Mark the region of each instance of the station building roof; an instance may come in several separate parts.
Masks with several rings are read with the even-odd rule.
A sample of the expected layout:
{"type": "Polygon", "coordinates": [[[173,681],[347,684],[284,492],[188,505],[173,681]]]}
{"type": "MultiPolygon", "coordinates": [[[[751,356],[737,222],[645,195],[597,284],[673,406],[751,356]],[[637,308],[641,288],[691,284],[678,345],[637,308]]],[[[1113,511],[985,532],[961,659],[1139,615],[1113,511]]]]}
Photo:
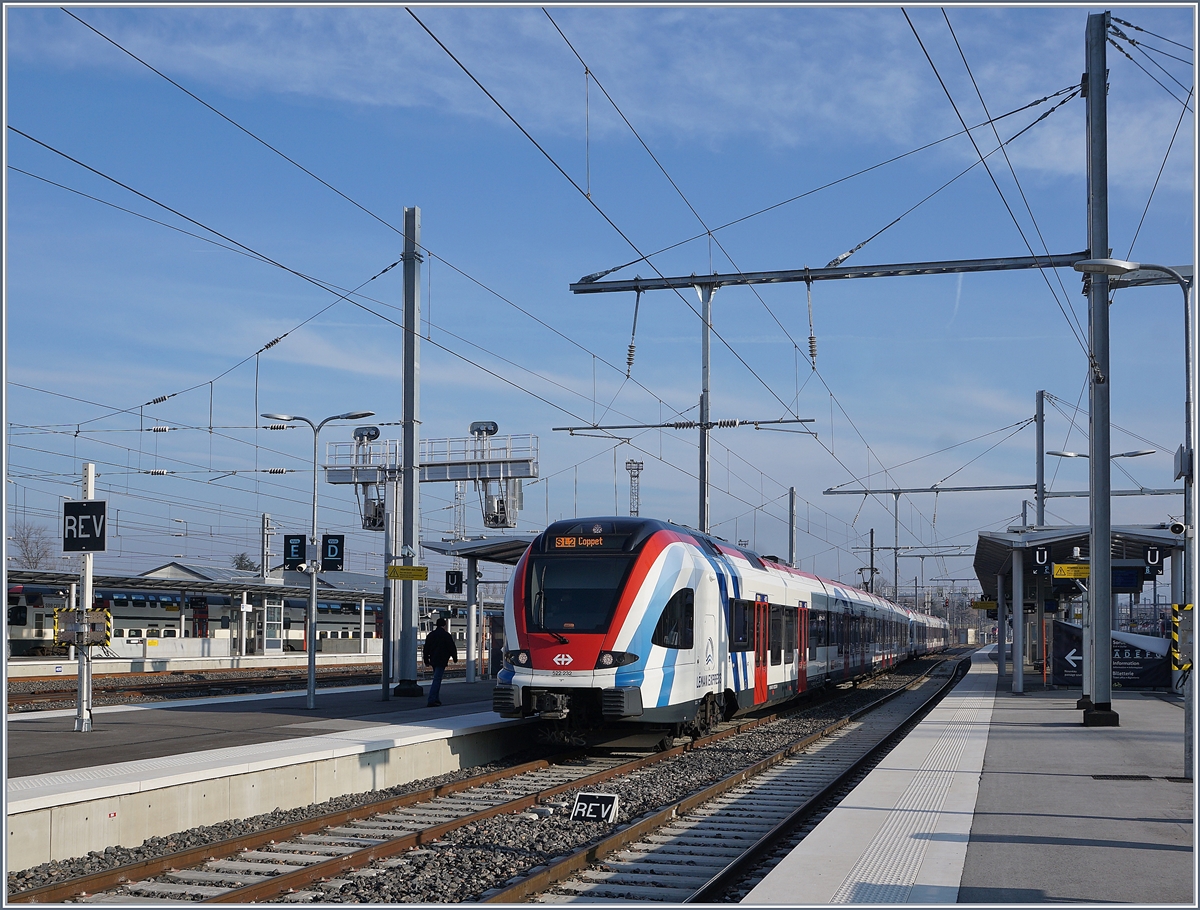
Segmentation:
{"type": "MultiPolygon", "coordinates": [[[[1048,547],[1050,562],[1072,562],[1077,547],[1080,558],[1086,560],[1090,555],[1090,529],[1085,526],[1074,526],[1030,528],[1012,528],[1004,532],[980,532],[973,565],[985,598],[996,599],[996,575],[1011,575],[1013,549],[1031,550],[1036,547],[1048,547]]],[[[1159,546],[1165,559],[1173,549],[1183,548],[1183,538],[1170,532],[1165,525],[1124,525],[1112,527],[1111,558],[1116,559],[1143,559],[1145,546],[1159,546]]],[[[1025,558],[1023,565],[1026,592],[1036,580],[1032,573],[1033,559],[1025,558]]]]}

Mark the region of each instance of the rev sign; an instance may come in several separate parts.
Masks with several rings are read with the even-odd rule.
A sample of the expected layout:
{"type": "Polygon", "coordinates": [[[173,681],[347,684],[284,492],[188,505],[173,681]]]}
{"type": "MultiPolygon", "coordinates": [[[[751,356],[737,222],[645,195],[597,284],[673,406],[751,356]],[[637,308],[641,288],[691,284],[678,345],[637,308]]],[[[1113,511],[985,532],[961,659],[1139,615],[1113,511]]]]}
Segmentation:
{"type": "Polygon", "coordinates": [[[68,501],[63,503],[63,552],[106,552],[106,500],[86,500],[84,501],[68,501]]]}
{"type": "Polygon", "coordinates": [[[571,821],[603,821],[612,824],[616,822],[618,809],[618,794],[587,793],[578,793],[571,814],[571,821]]]}

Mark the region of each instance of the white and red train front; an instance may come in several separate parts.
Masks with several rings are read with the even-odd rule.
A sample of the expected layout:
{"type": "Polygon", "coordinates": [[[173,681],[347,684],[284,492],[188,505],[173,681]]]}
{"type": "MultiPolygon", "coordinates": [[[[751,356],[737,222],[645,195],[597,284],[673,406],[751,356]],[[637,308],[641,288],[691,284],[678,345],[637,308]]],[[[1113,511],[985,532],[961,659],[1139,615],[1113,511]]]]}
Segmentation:
{"type": "Polygon", "coordinates": [[[876,672],[911,654],[913,615],[869,594],[819,578],[678,525],[644,518],[601,517],[557,522],[536,538],[520,561],[510,581],[505,599],[506,661],[494,693],[494,710],[505,716],[534,716],[583,728],[624,720],[701,732],[722,716],[790,698],[814,685],[876,672]]]}

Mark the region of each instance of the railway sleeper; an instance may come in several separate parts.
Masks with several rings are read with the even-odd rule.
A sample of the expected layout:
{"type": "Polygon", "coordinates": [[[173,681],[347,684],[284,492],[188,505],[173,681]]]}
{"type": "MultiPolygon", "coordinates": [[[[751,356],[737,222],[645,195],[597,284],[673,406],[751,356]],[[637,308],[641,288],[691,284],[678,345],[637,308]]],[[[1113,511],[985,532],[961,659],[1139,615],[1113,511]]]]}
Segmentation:
{"type": "MultiPolygon", "coordinates": [[[[590,881],[599,882],[619,881],[630,884],[652,885],[658,882],[664,881],[662,870],[650,870],[644,872],[637,872],[625,869],[611,871],[595,870],[584,870],[580,876],[590,881]]],[[[672,883],[696,889],[700,888],[709,881],[710,876],[701,874],[693,876],[680,875],[672,872],[669,879],[672,883]]]]}
{"type": "Polygon", "coordinates": [[[587,896],[589,902],[593,896],[610,897],[625,900],[646,900],[677,903],[685,900],[694,893],[694,889],[684,887],[632,885],[625,885],[618,883],[588,883],[572,881],[563,883],[558,887],[587,896]]]}

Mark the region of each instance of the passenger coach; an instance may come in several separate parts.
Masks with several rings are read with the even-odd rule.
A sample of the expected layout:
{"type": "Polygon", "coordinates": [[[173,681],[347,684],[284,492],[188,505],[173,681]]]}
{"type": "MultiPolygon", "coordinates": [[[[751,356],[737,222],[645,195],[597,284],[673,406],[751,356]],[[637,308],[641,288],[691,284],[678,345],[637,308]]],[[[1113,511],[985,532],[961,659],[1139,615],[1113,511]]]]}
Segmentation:
{"type": "Polygon", "coordinates": [[[494,693],[494,710],[507,717],[538,715],[553,724],[552,736],[576,741],[582,731],[617,722],[631,722],[669,729],[675,734],[705,732],[719,719],[785,700],[826,684],[873,675],[910,657],[945,647],[947,625],[939,618],[915,613],[869,593],[794,569],[778,561],[672,523],[640,518],[606,517],[555,522],[533,541],[512,575],[505,599],[506,659],[494,693]]]}

